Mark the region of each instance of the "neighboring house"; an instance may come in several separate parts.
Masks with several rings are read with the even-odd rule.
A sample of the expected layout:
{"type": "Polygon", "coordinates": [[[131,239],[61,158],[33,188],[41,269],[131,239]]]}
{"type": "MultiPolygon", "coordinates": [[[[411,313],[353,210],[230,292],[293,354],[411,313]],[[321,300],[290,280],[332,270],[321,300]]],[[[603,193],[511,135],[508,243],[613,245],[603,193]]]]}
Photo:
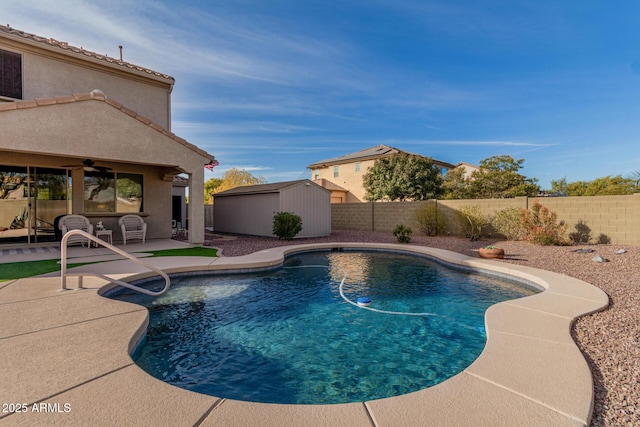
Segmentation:
{"type": "Polygon", "coordinates": [[[470,179],[473,173],[474,172],[479,170],[479,167],[469,163],[465,162],[460,162],[455,165],[455,169],[459,169],[460,168],[464,169],[463,176],[466,179],[470,179]]]}
{"type": "MultiPolygon", "coordinates": [[[[307,166],[311,171],[312,180],[322,186],[330,190],[332,194],[332,203],[345,203],[364,202],[366,193],[363,183],[363,176],[374,164],[377,159],[388,157],[394,154],[407,152],[383,144],[345,155],[317,162],[307,166]]],[[[449,169],[455,168],[452,164],[433,159],[434,165],[440,168],[443,174],[449,169]]]]}
{"type": "Polygon", "coordinates": [[[326,236],[331,235],[331,219],[330,192],[309,180],[297,180],[284,182],[238,187],[214,194],[214,231],[240,234],[273,237],[273,216],[279,212],[292,212],[301,217],[303,228],[296,238],[326,236]]]}
{"type": "Polygon", "coordinates": [[[312,181],[331,192],[331,203],[346,203],[347,201],[348,190],[324,178],[320,178],[312,181]]]}
{"type": "Polygon", "coordinates": [[[54,226],[58,217],[65,214],[81,214],[114,230],[115,240],[120,239],[116,221],[126,213],[138,213],[148,223],[147,238],[171,238],[173,179],[180,174],[186,174],[191,198],[186,215],[189,220],[189,240],[193,243],[204,242],[204,165],[216,163],[214,157],[171,132],[171,94],[175,80],[170,76],[103,55],[0,25],[0,243],[38,243],[54,240],[54,226]]]}

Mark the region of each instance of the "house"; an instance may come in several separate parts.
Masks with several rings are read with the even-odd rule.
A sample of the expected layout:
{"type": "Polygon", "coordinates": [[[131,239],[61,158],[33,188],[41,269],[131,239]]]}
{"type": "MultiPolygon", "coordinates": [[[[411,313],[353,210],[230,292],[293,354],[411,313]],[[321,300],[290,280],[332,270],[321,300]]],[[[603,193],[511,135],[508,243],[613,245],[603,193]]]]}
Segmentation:
{"type": "MultiPolygon", "coordinates": [[[[190,223],[189,241],[196,244],[204,242],[204,166],[216,164],[215,157],[171,132],[171,94],[175,81],[171,76],[67,44],[0,25],[0,243],[34,244],[54,240],[55,220],[64,214],[82,214],[94,223],[100,221],[109,229],[118,230],[117,220],[126,213],[140,214],[147,224],[147,239],[171,237],[173,180],[179,173],[187,177],[190,201],[186,215],[190,223]]],[[[121,236],[115,231],[115,241],[121,236]]]]}
{"type": "Polygon", "coordinates": [[[302,221],[302,229],[296,238],[326,236],[331,235],[331,222],[330,191],[308,180],[297,180],[284,182],[238,187],[214,194],[214,231],[251,235],[273,237],[273,216],[279,212],[291,212],[301,217],[302,221]]]}
{"type": "MultiPolygon", "coordinates": [[[[411,154],[393,147],[382,144],[342,156],[320,161],[307,166],[311,171],[312,180],[332,192],[331,203],[351,203],[364,202],[366,192],[363,185],[363,176],[374,164],[377,159],[388,157],[398,153],[404,153],[411,154]]],[[[433,159],[434,165],[440,168],[443,174],[449,169],[455,168],[452,164],[433,159]]]]}
{"type": "Polygon", "coordinates": [[[479,167],[475,165],[465,162],[460,162],[455,165],[455,169],[463,169],[463,178],[466,179],[470,179],[473,173],[477,171],[479,171],[479,167]]]}

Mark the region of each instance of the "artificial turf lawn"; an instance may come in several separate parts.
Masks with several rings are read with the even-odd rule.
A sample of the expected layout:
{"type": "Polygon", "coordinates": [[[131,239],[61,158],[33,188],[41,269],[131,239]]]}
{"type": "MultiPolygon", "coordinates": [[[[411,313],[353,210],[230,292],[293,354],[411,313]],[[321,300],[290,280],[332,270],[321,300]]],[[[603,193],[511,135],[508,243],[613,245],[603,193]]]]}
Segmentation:
{"type": "Polygon", "coordinates": [[[213,257],[217,257],[217,250],[213,248],[199,247],[191,247],[187,248],[173,249],[150,251],[145,253],[151,253],[153,257],[174,256],[196,256],[213,257]]]}
{"type": "MultiPolygon", "coordinates": [[[[12,280],[54,272],[60,270],[59,258],[47,260],[29,261],[0,264],[0,281],[12,280]]],[[[196,256],[217,257],[217,250],[212,248],[198,247],[189,247],[191,248],[170,249],[145,252],[152,254],[152,257],[175,256],[196,256]]],[[[81,263],[73,264],[69,263],[68,268],[91,263],[81,263]]]]}
{"type": "MultiPolygon", "coordinates": [[[[59,271],[60,269],[59,259],[51,259],[47,260],[43,260],[7,263],[0,264],[0,281],[14,280],[22,278],[35,276],[52,272],[59,271]]],[[[68,264],[68,268],[78,266],[83,264],[68,264]]]]}

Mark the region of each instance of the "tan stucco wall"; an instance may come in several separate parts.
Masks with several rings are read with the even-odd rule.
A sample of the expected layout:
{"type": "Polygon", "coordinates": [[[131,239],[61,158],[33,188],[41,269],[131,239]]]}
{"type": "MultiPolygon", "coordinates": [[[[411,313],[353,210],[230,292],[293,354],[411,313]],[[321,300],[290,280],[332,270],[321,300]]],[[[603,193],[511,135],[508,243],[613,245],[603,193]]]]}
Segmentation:
{"type": "MultiPolygon", "coordinates": [[[[103,166],[113,167],[116,173],[134,173],[143,175],[144,196],[144,211],[140,213],[148,224],[147,238],[171,238],[171,209],[167,209],[172,189],[172,182],[163,180],[160,174],[161,168],[153,166],[143,166],[134,164],[102,162],[103,166]]],[[[84,213],[84,191],[83,180],[84,176],[83,169],[72,169],[72,195],[73,213],[87,216],[93,224],[102,221],[106,228],[113,230],[113,238],[117,241],[122,240],[117,221],[124,213],[84,213]]],[[[57,157],[0,151],[0,164],[9,165],[52,166],[59,167],[62,159],[57,157]]],[[[48,218],[67,213],[61,210],[64,206],[53,200],[50,204],[58,203],[55,208],[60,210],[48,218]]],[[[17,212],[18,206],[27,204],[27,199],[13,202],[17,207],[10,212],[17,212]]],[[[73,164],[76,160],[67,158],[65,164],[73,164]]],[[[11,223],[11,218],[5,218],[3,224],[11,223]]],[[[42,208],[42,200],[38,208],[42,208]]]]}
{"type": "Polygon", "coordinates": [[[144,164],[161,165],[175,165],[191,170],[197,163],[201,169],[206,162],[204,157],[170,138],[157,130],[115,108],[103,101],[95,100],[87,100],[0,112],[0,149],[83,158],[87,157],[97,160],[108,159],[112,161],[135,162],[144,164]]]}
{"type": "Polygon", "coordinates": [[[362,178],[369,168],[374,165],[375,160],[366,160],[360,162],[360,171],[356,172],[356,162],[335,165],[339,167],[339,175],[336,179],[334,176],[334,164],[328,167],[311,169],[311,180],[316,179],[315,171],[318,171],[318,179],[325,179],[332,182],[349,191],[344,202],[349,203],[361,202],[365,201],[365,191],[362,182],[362,178]]]}
{"type": "MultiPolygon", "coordinates": [[[[195,244],[203,244],[205,240],[204,225],[204,163],[198,163],[197,160],[193,168],[187,169],[191,172],[189,175],[189,203],[187,207],[187,212],[189,228],[189,242],[195,244]]],[[[171,213],[171,207],[167,208],[165,205],[165,208],[169,214],[169,220],[171,213]]]]}
{"type": "Polygon", "coordinates": [[[0,36],[0,48],[22,54],[23,80],[23,99],[46,98],[88,92],[94,89],[100,89],[109,97],[116,99],[129,108],[147,117],[152,121],[167,129],[171,129],[170,100],[173,80],[156,76],[147,75],[143,72],[136,72],[119,67],[111,67],[89,57],[77,58],[40,48],[34,45],[20,43],[0,36]]]}
{"type": "MultiPolygon", "coordinates": [[[[0,111],[0,163],[10,165],[22,165],[60,167],[67,165],[79,164],[81,159],[88,158],[98,161],[101,166],[111,167],[117,172],[143,173],[144,177],[144,210],[147,217],[149,238],[165,238],[171,236],[171,196],[172,180],[164,175],[166,171],[176,167],[190,174],[191,203],[188,211],[189,225],[189,240],[193,243],[204,243],[204,210],[203,205],[204,165],[209,160],[206,156],[192,149],[104,101],[89,100],[0,111]]],[[[74,186],[73,213],[83,213],[82,186],[74,186]]],[[[116,230],[117,215],[105,215],[105,225],[116,230]]],[[[73,182],[83,182],[82,168],[73,169],[73,182]]],[[[115,231],[114,239],[121,234],[115,231]]]]}

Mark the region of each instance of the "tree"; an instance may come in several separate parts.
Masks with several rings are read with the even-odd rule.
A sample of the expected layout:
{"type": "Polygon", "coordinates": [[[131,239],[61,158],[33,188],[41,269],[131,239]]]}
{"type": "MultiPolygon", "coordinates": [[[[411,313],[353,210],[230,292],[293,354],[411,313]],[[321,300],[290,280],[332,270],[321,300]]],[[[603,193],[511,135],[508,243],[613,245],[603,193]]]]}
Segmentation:
{"type": "Polygon", "coordinates": [[[585,192],[588,185],[588,183],[584,181],[576,181],[567,184],[567,195],[570,196],[583,196],[585,192]]]}
{"type": "Polygon", "coordinates": [[[615,176],[608,176],[595,179],[591,181],[578,181],[567,184],[567,194],[570,196],[590,196],[613,195],[622,195],[633,194],[636,190],[636,181],[632,178],[624,178],[620,175],[615,176]]]}
{"type": "Polygon", "coordinates": [[[479,166],[479,170],[473,172],[471,178],[468,183],[468,191],[467,196],[473,198],[509,198],[521,196],[534,196],[538,194],[539,190],[536,178],[529,179],[517,172],[522,168],[523,159],[515,160],[510,156],[506,155],[500,155],[487,158],[481,161],[479,166]]]}
{"type": "Polygon", "coordinates": [[[634,193],[639,192],[640,192],[640,170],[635,170],[637,171],[632,172],[630,178],[633,182],[634,183],[634,187],[633,189],[634,193]]]}
{"type": "Polygon", "coordinates": [[[214,190],[214,194],[217,193],[234,188],[243,186],[263,184],[267,182],[265,178],[259,176],[255,176],[243,169],[232,168],[225,172],[222,177],[221,182],[214,190]]]}
{"type": "Polygon", "coordinates": [[[568,186],[567,182],[566,177],[556,180],[552,180],[551,183],[551,193],[559,195],[567,195],[568,193],[568,186]]]}
{"type": "Polygon", "coordinates": [[[424,200],[436,198],[442,194],[442,178],[439,170],[430,158],[406,153],[399,153],[385,158],[378,159],[363,177],[363,182],[366,193],[365,198],[370,201],[387,200],[393,201],[398,200],[424,200]]]}
{"type": "Polygon", "coordinates": [[[463,167],[457,167],[446,172],[442,186],[444,193],[444,199],[463,199],[468,198],[469,184],[470,179],[465,177],[465,171],[463,167]]]}
{"type": "Polygon", "coordinates": [[[222,178],[211,178],[204,182],[204,198],[205,204],[213,204],[213,194],[215,191],[223,182],[222,178]]]}

